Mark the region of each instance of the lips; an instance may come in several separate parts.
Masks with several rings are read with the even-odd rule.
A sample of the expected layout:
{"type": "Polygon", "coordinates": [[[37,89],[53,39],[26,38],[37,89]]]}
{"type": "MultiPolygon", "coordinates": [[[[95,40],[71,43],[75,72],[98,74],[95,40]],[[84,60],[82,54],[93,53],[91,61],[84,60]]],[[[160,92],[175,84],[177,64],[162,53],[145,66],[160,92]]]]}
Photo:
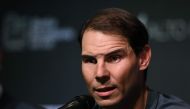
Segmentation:
{"type": "Polygon", "coordinates": [[[116,87],[99,87],[101,88],[96,88],[95,91],[96,94],[101,97],[104,97],[112,95],[116,89],[116,87]]]}

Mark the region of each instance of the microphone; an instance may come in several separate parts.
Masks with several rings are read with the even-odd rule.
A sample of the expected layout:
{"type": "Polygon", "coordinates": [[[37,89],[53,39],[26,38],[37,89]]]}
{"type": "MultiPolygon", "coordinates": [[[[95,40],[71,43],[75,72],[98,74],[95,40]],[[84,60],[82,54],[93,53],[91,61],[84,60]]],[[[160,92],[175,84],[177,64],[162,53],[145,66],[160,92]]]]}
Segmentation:
{"type": "Polygon", "coordinates": [[[60,109],[92,109],[95,104],[95,102],[93,98],[94,97],[92,97],[88,95],[79,95],[81,96],[77,96],[73,98],[73,99],[62,106],[63,107],[57,108],[60,109]]]}

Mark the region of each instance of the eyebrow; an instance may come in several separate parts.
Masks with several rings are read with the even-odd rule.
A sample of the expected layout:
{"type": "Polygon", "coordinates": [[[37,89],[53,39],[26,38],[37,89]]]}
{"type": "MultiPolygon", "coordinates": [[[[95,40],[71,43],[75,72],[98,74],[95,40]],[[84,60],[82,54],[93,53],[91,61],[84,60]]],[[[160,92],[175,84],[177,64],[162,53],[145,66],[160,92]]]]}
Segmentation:
{"type": "MultiPolygon", "coordinates": [[[[117,53],[121,53],[124,54],[127,53],[127,50],[123,48],[120,49],[117,49],[105,54],[103,54],[103,55],[105,55],[105,56],[110,56],[110,55],[117,54],[117,53]]],[[[82,54],[81,56],[84,58],[94,58],[94,57],[97,57],[97,55],[88,55],[88,54],[82,54]]],[[[102,54],[101,55],[102,55],[102,54]]]]}
{"type": "Polygon", "coordinates": [[[126,51],[123,47],[122,49],[118,49],[110,52],[105,55],[106,56],[108,56],[120,53],[123,54],[127,53],[126,52],[126,51]]]}
{"type": "Polygon", "coordinates": [[[96,57],[89,55],[83,55],[81,56],[83,59],[87,58],[91,58],[92,59],[96,57]]]}

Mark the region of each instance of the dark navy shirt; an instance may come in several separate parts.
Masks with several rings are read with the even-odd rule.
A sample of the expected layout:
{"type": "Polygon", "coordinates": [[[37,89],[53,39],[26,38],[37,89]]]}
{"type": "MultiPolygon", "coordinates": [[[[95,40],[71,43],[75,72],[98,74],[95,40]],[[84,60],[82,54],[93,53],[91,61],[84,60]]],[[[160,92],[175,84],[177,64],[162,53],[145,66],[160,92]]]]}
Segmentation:
{"type": "Polygon", "coordinates": [[[190,109],[190,105],[185,102],[179,98],[175,96],[171,95],[169,95],[158,92],[151,90],[149,90],[148,99],[146,107],[146,109],[190,109]]]}
{"type": "MultiPolygon", "coordinates": [[[[151,90],[149,90],[149,92],[146,107],[145,109],[190,109],[190,105],[185,102],[179,98],[175,96],[171,95],[169,95],[158,92],[151,90]]],[[[95,105],[92,109],[101,109],[96,103],[96,107],[95,105]]]]}
{"type": "MultiPolygon", "coordinates": [[[[145,109],[190,109],[190,105],[185,102],[179,98],[176,97],[172,95],[165,94],[151,90],[149,90],[148,95],[146,107],[145,109]]],[[[65,104],[65,105],[59,108],[60,109],[101,109],[101,107],[96,104],[93,98],[93,97],[87,95],[83,95],[81,96],[77,96],[73,99],[65,104]]]]}

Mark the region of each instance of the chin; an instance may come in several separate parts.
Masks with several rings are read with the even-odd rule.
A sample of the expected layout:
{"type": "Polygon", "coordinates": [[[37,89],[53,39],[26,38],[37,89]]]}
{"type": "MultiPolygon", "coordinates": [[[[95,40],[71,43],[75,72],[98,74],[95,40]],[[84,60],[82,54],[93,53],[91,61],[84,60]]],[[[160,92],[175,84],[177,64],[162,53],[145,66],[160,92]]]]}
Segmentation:
{"type": "Polygon", "coordinates": [[[116,106],[121,102],[122,98],[123,97],[112,97],[114,98],[104,99],[95,99],[97,104],[102,107],[106,108],[107,107],[115,107],[116,106]]]}

